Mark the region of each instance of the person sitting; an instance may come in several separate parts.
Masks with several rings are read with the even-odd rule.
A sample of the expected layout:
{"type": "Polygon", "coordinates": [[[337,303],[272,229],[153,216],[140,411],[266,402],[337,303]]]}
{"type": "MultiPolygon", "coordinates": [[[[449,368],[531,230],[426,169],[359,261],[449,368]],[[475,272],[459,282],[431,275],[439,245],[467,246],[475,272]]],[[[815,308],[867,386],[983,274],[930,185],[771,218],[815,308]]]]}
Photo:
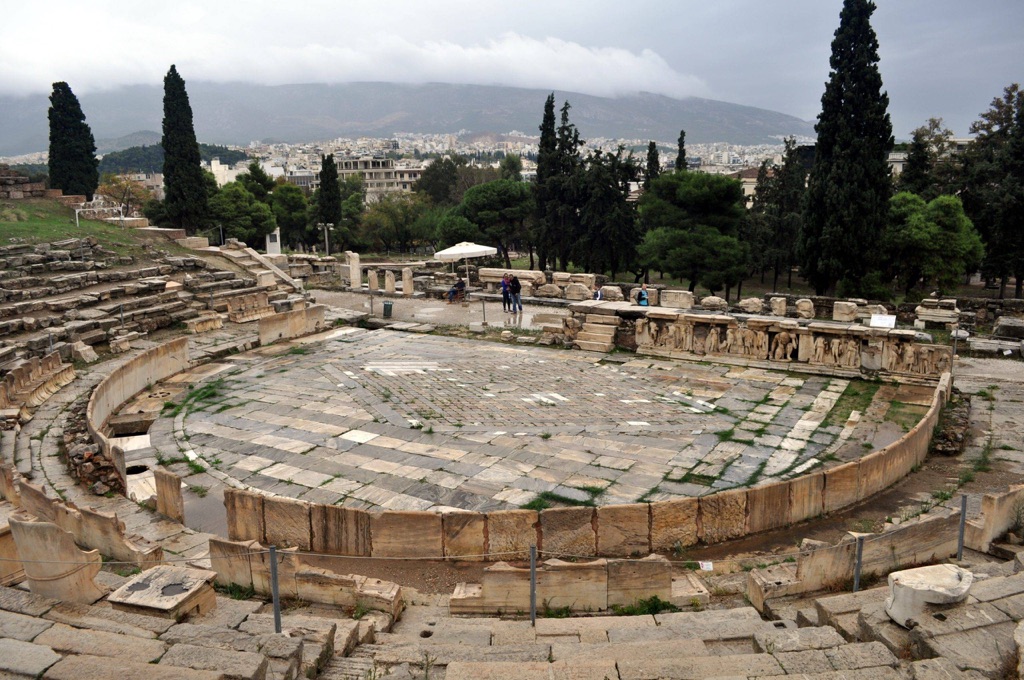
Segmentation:
{"type": "Polygon", "coordinates": [[[448,292],[448,304],[452,304],[456,299],[461,300],[465,297],[465,282],[460,276],[456,283],[452,286],[448,292]]]}

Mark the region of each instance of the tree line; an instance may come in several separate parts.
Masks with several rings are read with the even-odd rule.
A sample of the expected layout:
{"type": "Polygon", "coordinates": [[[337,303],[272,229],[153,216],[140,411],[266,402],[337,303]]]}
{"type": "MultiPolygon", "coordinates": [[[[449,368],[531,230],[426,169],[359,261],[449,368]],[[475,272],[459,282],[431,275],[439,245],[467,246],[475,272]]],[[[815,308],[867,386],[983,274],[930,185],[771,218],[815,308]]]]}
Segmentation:
{"type": "MultiPolygon", "coordinates": [[[[523,182],[521,158],[504,154],[498,167],[482,167],[456,154],[438,158],[425,168],[412,193],[387,194],[367,205],[360,176],[340,180],[333,155],[322,156],[319,188],[309,195],[297,187],[269,177],[255,161],[236,181],[220,188],[202,169],[184,82],[173,65],[166,76],[162,144],[166,198],[146,205],[146,214],[156,223],[178,226],[192,233],[220,225],[226,236],[256,242],[279,226],[285,247],[304,248],[329,240],[333,250],[405,251],[476,241],[495,246],[509,268],[514,254],[523,254],[531,269],[583,270],[647,281],[653,271],[687,281],[690,289],[741,294],[742,282],[756,276],[791,286],[794,269],[819,293],[887,299],[899,295],[950,291],[970,272],[979,270],[993,282],[1016,277],[1015,297],[1023,297],[1024,269],[1024,96],[1017,84],[1009,85],[971,127],[975,139],[964,149],[953,149],[952,135],[937,118],[914,131],[904,172],[893,178],[887,162],[895,143],[878,65],[878,41],[869,21],[876,5],[868,0],[845,0],[835,35],[812,159],[791,139],[785,140],[781,163],[760,166],[755,196],[749,210],[738,179],[687,170],[684,131],[680,132],[674,161],[665,172],[653,140],[643,160],[625,151],[586,150],[565,101],[556,120],[554,93],[544,102],[534,182],[523,182]]],[[[71,193],[89,193],[96,187],[94,145],[80,108],[65,83],[56,83],[51,101],[51,182],[71,193]]]]}

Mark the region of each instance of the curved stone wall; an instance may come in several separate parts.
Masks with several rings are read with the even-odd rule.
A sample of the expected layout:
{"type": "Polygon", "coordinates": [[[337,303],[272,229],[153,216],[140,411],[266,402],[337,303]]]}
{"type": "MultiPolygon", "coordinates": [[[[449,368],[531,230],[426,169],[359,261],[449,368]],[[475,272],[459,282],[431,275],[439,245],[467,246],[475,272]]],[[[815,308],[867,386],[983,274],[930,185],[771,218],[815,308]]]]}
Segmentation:
{"type": "Polygon", "coordinates": [[[182,337],[141,353],[115,369],[97,385],[90,398],[86,411],[88,429],[93,440],[114,463],[123,482],[126,476],[124,453],[117,447],[112,445],[102,430],[108,418],[126,401],[148,387],[160,381],[185,370],[189,367],[188,350],[188,337],[182,337]]]}
{"type": "Polygon", "coordinates": [[[319,553],[354,556],[483,559],[484,555],[503,560],[525,559],[532,543],[546,556],[626,557],[671,551],[699,543],[716,543],[792,524],[853,505],[891,486],[926,459],[933,431],[950,390],[951,378],[948,372],[940,378],[927,413],[916,426],[898,440],[858,460],[780,483],[698,497],[640,504],[489,512],[386,512],[374,514],[358,509],[316,504],[233,489],[224,490],[230,540],[248,540],[319,553]]]}

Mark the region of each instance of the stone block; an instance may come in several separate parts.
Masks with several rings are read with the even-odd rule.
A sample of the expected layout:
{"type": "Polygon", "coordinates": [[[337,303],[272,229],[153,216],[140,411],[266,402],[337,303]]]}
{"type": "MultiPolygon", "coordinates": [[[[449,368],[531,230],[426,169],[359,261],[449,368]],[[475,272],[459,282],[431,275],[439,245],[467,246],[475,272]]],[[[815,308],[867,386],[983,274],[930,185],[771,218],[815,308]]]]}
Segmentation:
{"type": "Polygon", "coordinates": [[[787,312],[787,298],[783,297],[772,297],[769,302],[770,304],[771,315],[776,316],[785,317],[787,312]]]}
{"type": "Polygon", "coordinates": [[[117,662],[116,673],[112,669],[110,659],[100,656],[81,655],[66,657],[54,665],[42,676],[47,680],[96,680],[108,678],[115,674],[118,680],[223,680],[224,675],[218,672],[157,665],[143,662],[135,662],[122,659],[117,662]]]}
{"type": "Polygon", "coordinates": [[[635,503],[637,504],[601,506],[597,508],[597,553],[603,556],[622,557],[645,555],[650,552],[649,529],[650,521],[648,504],[635,503]]]}
{"type": "Polygon", "coordinates": [[[839,322],[852,323],[857,320],[857,316],[858,308],[856,303],[845,301],[836,301],[833,306],[833,312],[832,319],[839,322]]]}
{"type": "Polygon", "coordinates": [[[161,468],[155,468],[154,472],[157,494],[157,511],[161,514],[178,523],[184,523],[184,507],[181,489],[181,478],[177,475],[161,468]]]}
{"type": "Polygon", "coordinates": [[[52,626],[54,622],[0,609],[0,639],[7,638],[23,641],[32,641],[40,634],[52,626]]]}
{"type": "Polygon", "coordinates": [[[656,594],[662,601],[669,601],[672,595],[672,571],[671,562],[659,555],[650,555],[640,560],[609,560],[607,567],[607,596],[609,608],[616,605],[629,606],[641,599],[646,599],[656,594]]]}
{"type": "Polygon", "coordinates": [[[178,644],[171,647],[159,662],[159,666],[174,666],[191,669],[221,672],[225,677],[234,679],[263,680],[267,674],[268,661],[262,654],[256,653],[233,651],[186,644],[178,644]]]}
{"type": "Polygon", "coordinates": [[[82,551],[76,545],[72,534],[49,522],[28,522],[10,518],[9,525],[32,593],[64,601],[92,604],[107,592],[93,581],[100,568],[103,561],[98,550],[82,551]],[[81,564],[81,567],[69,570],[66,564],[81,564]]]}
{"type": "Polygon", "coordinates": [[[202,614],[216,607],[216,599],[211,584],[217,574],[213,571],[168,565],[158,565],[132,578],[108,596],[108,602],[117,610],[137,614],[168,618],[178,621],[190,616],[202,614]]]}
{"type": "Polygon", "coordinates": [[[815,318],[815,310],[813,302],[809,299],[804,298],[802,299],[798,299],[795,304],[797,317],[804,319],[811,319],[815,318]]]}
{"type": "Polygon", "coordinates": [[[313,552],[335,555],[358,556],[370,556],[371,549],[370,515],[364,510],[333,505],[315,504],[311,509],[312,545],[313,552]]]}
{"type": "Polygon", "coordinates": [[[884,667],[899,668],[899,661],[886,646],[879,642],[873,642],[847,644],[824,650],[825,654],[834,668],[840,671],[884,667]]]}
{"type": "Polygon", "coordinates": [[[217,573],[215,581],[218,585],[225,586],[236,584],[244,588],[249,588],[253,587],[251,559],[250,554],[263,548],[257,541],[246,541],[232,542],[212,536],[209,540],[209,553],[212,570],[217,573]]]}
{"type": "Polygon", "coordinates": [[[698,498],[682,498],[666,501],[658,501],[650,504],[651,520],[651,548],[653,552],[666,553],[674,553],[683,548],[696,544],[698,539],[698,529],[697,520],[699,508],[698,498]]]}
{"type": "Polygon", "coordinates": [[[855,503],[859,500],[859,462],[852,462],[830,469],[823,473],[824,477],[823,512],[829,513],[855,503]]]}
{"type": "Polygon", "coordinates": [[[443,555],[442,515],[426,512],[389,512],[371,516],[372,557],[409,557],[438,558],[443,555]]]}
{"type": "Polygon", "coordinates": [[[605,301],[624,301],[625,299],[622,290],[619,286],[609,285],[601,286],[601,299],[605,301]]]}
{"type": "Polygon", "coordinates": [[[746,313],[753,314],[762,314],[764,310],[764,304],[762,298],[753,297],[740,300],[737,304],[737,307],[746,313]]]}
{"type": "Polygon", "coordinates": [[[57,662],[61,657],[48,647],[14,639],[5,639],[0,636],[0,677],[23,678],[39,678],[45,670],[57,662]]]}
{"type": "Polygon", "coordinates": [[[755,633],[754,638],[754,648],[758,651],[773,654],[779,652],[791,652],[838,647],[846,642],[834,628],[828,626],[818,627],[772,630],[755,633]]]}
{"type": "Polygon", "coordinates": [[[660,296],[660,302],[661,306],[679,309],[691,309],[694,305],[694,296],[691,291],[683,290],[662,290],[660,296]]]}
{"type": "Polygon", "coordinates": [[[535,288],[532,294],[536,297],[549,298],[561,298],[563,295],[562,289],[558,286],[554,284],[545,284],[535,288]]]}
{"type": "Polygon", "coordinates": [[[591,299],[593,295],[592,291],[585,285],[578,283],[569,283],[565,288],[564,295],[565,299],[577,301],[591,299]]]}
{"type": "Polygon", "coordinates": [[[780,482],[752,488],[747,491],[747,514],[746,533],[756,533],[786,526],[790,523],[790,484],[786,482],[780,482]]]}
{"type": "Polygon", "coordinates": [[[608,581],[607,562],[603,559],[580,563],[552,559],[546,561],[537,574],[537,601],[553,609],[569,606],[574,611],[600,611],[608,608],[608,581]]]}
{"type": "Polygon", "coordinates": [[[487,516],[481,513],[471,512],[450,512],[442,515],[443,544],[444,553],[445,557],[459,557],[472,560],[483,560],[486,552],[486,530],[487,516]]]}
{"type": "Polygon", "coordinates": [[[773,655],[779,661],[787,675],[830,673],[834,670],[823,650],[810,650],[790,652],[778,652],[773,655]]]}
{"type": "Polygon", "coordinates": [[[682,680],[696,680],[704,678],[740,678],[784,675],[782,667],[774,657],[766,655],[737,654],[733,655],[694,657],[679,659],[639,658],[628,658],[620,660],[617,665],[620,680],[651,680],[661,678],[670,678],[682,680]]]}
{"type": "Polygon", "coordinates": [[[146,663],[156,662],[166,651],[166,645],[161,641],[93,630],[84,630],[61,624],[54,624],[33,640],[37,644],[44,645],[64,654],[89,654],[146,663]]]}
{"type": "Polygon", "coordinates": [[[484,569],[480,593],[478,599],[481,612],[490,611],[503,611],[512,612],[529,610],[530,592],[530,580],[528,568],[513,567],[505,562],[498,562],[493,565],[484,569]]]}
{"type": "Polygon", "coordinates": [[[307,552],[311,546],[311,517],[310,504],[305,502],[286,498],[265,498],[263,505],[264,517],[266,524],[266,543],[280,547],[294,547],[307,552]]]}
{"type": "Polygon", "coordinates": [[[587,557],[596,555],[596,532],[594,526],[595,508],[587,507],[548,508],[540,513],[540,521],[542,540],[541,549],[546,556],[567,555],[587,557]]]}
{"type": "Polygon", "coordinates": [[[508,510],[487,513],[488,552],[498,559],[505,560],[515,560],[528,559],[530,545],[538,545],[538,512],[531,510],[508,510]]]}
{"type": "Polygon", "coordinates": [[[798,522],[820,516],[823,511],[823,500],[824,476],[821,471],[801,476],[790,481],[790,504],[789,517],[791,522],[798,522]]]}
{"type": "Polygon", "coordinates": [[[947,605],[965,601],[973,580],[973,573],[952,564],[938,564],[890,573],[888,579],[890,594],[886,601],[885,611],[894,622],[906,628],[912,628],[919,618],[924,615],[927,605],[947,605]]]}
{"type": "Polygon", "coordinates": [[[264,513],[264,496],[252,492],[226,488],[223,493],[227,519],[228,533],[228,538],[235,541],[249,541],[253,540],[266,543],[264,513]]]}
{"type": "Polygon", "coordinates": [[[721,492],[699,498],[700,510],[698,527],[700,539],[707,543],[715,543],[739,537],[743,535],[746,522],[746,505],[747,495],[746,490],[738,490],[721,492]]]}
{"type": "Polygon", "coordinates": [[[728,301],[718,296],[708,296],[700,300],[700,306],[705,309],[719,311],[727,311],[729,307],[728,301]]]}

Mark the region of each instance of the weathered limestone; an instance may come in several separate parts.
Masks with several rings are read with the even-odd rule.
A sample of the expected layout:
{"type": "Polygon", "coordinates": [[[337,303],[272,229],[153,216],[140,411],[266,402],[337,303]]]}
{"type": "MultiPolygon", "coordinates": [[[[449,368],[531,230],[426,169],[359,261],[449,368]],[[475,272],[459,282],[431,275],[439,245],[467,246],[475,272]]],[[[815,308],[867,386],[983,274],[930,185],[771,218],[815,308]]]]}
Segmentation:
{"type": "Polygon", "coordinates": [[[309,503],[286,498],[265,498],[264,503],[264,517],[266,524],[266,543],[281,547],[294,547],[307,552],[311,546],[311,507],[309,503]]]}
{"type": "Polygon", "coordinates": [[[660,296],[661,306],[685,310],[690,309],[694,306],[694,295],[691,291],[685,290],[662,290],[660,296]]]}
{"type": "Polygon", "coordinates": [[[395,294],[396,286],[395,275],[394,271],[389,269],[385,271],[385,285],[384,290],[385,294],[391,295],[395,294]]]}
{"type": "Polygon", "coordinates": [[[255,493],[228,488],[224,490],[224,501],[228,524],[228,538],[237,541],[253,540],[265,543],[264,496],[255,493]]]}
{"type": "Polygon", "coordinates": [[[371,552],[370,523],[370,515],[361,509],[350,508],[334,505],[315,504],[311,508],[310,520],[312,531],[312,551],[334,555],[369,556],[371,552]]]}
{"type": "Polygon", "coordinates": [[[399,512],[389,511],[371,517],[372,553],[373,557],[411,557],[438,558],[443,555],[443,536],[441,515],[433,513],[413,512],[399,512]]]}
{"type": "Polygon", "coordinates": [[[649,515],[647,504],[619,505],[601,506],[597,508],[597,553],[603,556],[626,557],[646,554],[650,552],[650,544],[648,538],[649,515]]]}
{"type": "Polygon", "coordinates": [[[181,478],[177,475],[157,466],[154,470],[154,475],[157,492],[157,512],[179,523],[184,523],[184,505],[181,490],[181,478]]]}
{"type": "Polygon", "coordinates": [[[593,526],[594,508],[588,507],[567,507],[563,508],[550,508],[539,514],[543,543],[541,549],[545,555],[556,555],[591,556],[596,555],[596,533],[593,526]]]}
{"type": "Polygon", "coordinates": [[[762,298],[752,297],[740,300],[737,304],[738,308],[747,313],[754,314],[761,314],[764,310],[764,304],[762,298]]]}
{"type": "Polygon", "coordinates": [[[857,304],[849,301],[836,301],[833,306],[833,320],[841,322],[855,322],[857,319],[857,304]]]}
{"type": "Polygon", "coordinates": [[[624,301],[625,298],[620,287],[611,285],[606,285],[601,288],[601,299],[608,301],[624,301]]]}
{"type": "Polygon", "coordinates": [[[807,319],[811,319],[815,318],[815,310],[813,302],[809,299],[803,298],[797,300],[795,304],[796,308],[796,313],[799,318],[807,319]]]}
{"type": "Polygon", "coordinates": [[[190,616],[203,614],[215,608],[216,601],[211,583],[218,574],[212,571],[167,565],[160,565],[134,577],[108,596],[108,601],[116,609],[127,612],[170,618],[178,621],[190,616]]]}
{"type": "MultiPolygon", "coordinates": [[[[120,680],[223,680],[224,675],[218,672],[189,669],[118,659],[115,676],[120,680]]],[[[44,676],[48,680],[90,680],[94,678],[111,678],[111,662],[109,658],[89,655],[78,655],[64,658],[49,669],[44,676]]]]}
{"type": "Polygon", "coordinates": [[[719,311],[727,311],[729,307],[728,301],[718,296],[708,296],[701,299],[700,304],[704,309],[719,311]]]}
{"type": "Polygon", "coordinates": [[[787,298],[783,297],[774,297],[770,298],[770,305],[771,315],[776,316],[785,317],[787,313],[787,298]]]}
{"type": "Polygon", "coordinates": [[[370,293],[376,293],[379,289],[379,284],[378,271],[375,269],[371,269],[367,271],[368,289],[370,293]]]}
{"type": "Polygon", "coordinates": [[[49,647],[13,639],[6,639],[0,635],[0,677],[20,677],[31,678],[40,677],[44,671],[62,658],[49,647]]]}
{"type": "Polygon", "coordinates": [[[538,528],[539,516],[537,512],[532,510],[493,511],[487,515],[489,546],[488,552],[503,559],[512,560],[520,560],[529,558],[529,546],[538,544],[538,528]]]}
{"type": "Polygon", "coordinates": [[[34,642],[51,648],[56,651],[67,654],[90,655],[123,659],[147,663],[154,662],[162,656],[168,647],[162,642],[155,639],[146,639],[94,630],[80,629],[58,623],[52,626],[35,638],[34,642]]]}
{"type": "Polygon", "coordinates": [[[359,253],[352,251],[345,251],[349,268],[349,285],[351,289],[360,290],[362,282],[362,276],[360,262],[360,257],[359,253]]]}
{"type": "Polygon", "coordinates": [[[35,617],[8,611],[0,610],[0,640],[7,638],[22,641],[32,641],[40,634],[52,626],[53,622],[35,617]]]}
{"type": "Polygon", "coordinates": [[[973,576],[971,572],[952,564],[938,564],[890,573],[888,579],[890,594],[885,603],[885,611],[894,622],[906,628],[911,628],[916,620],[924,613],[926,605],[946,605],[964,601],[973,582],[973,576]]]}
{"type": "Polygon", "coordinates": [[[263,680],[267,674],[268,660],[262,654],[227,650],[187,644],[177,644],[172,646],[160,660],[159,665],[218,672],[232,678],[245,678],[253,680],[263,680]]]}
{"type": "Polygon", "coordinates": [[[402,269],[402,292],[404,297],[412,297],[414,293],[414,282],[413,271],[411,267],[406,267],[402,269]]]}
{"type": "Polygon", "coordinates": [[[444,551],[445,557],[461,557],[470,560],[482,560],[486,549],[486,517],[483,513],[471,512],[450,512],[442,515],[442,524],[444,551]]]}
{"type": "Polygon", "coordinates": [[[659,555],[652,554],[640,560],[610,560],[607,564],[607,603],[609,607],[617,605],[629,606],[641,599],[648,599],[654,594],[664,601],[670,601],[672,596],[672,564],[665,558],[659,555]]]}
{"type": "Polygon", "coordinates": [[[564,292],[564,299],[578,301],[592,299],[592,292],[588,287],[580,283],[573,282],[566,285],[564,292]]]}
{"type": "Polygon", "coordinates": [[[651,518],[651,551],[665,553],[696,544],[698,539],[697,520],[699,501],[696,497],[675,500],[654,502],[650,504],[651,518]]]}
{"type": "Polygon", "coordinates": [[[24,521],[11,517],[9,523],[32,593],[64,601],[91,604],[104,595],[105,591],[92,581],[103,563],[98,550],[82,551],[75,545],[72,534],[49,522],[24,521]]]}

